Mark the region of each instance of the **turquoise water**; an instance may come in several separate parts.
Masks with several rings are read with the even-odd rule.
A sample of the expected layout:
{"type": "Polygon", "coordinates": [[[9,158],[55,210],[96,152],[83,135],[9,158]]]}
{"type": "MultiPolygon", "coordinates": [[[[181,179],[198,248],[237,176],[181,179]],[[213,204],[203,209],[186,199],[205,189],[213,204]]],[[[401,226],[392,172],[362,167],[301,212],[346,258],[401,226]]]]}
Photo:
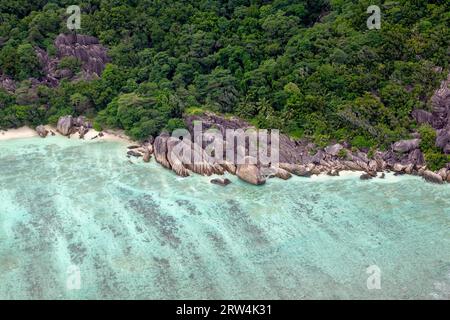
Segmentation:
{"type": "Polygon", "coordinates": [[[276,299],[349,298],[450,299],[450,187],[427,184],[415,177],[389,178],[363,182],[356,177],[326,178],[294,178],[287,182],[273,179],[260,188],[248,185],[231,176],[232,184],[225,188],[208,183],[211,178],[197,176],[181,179],[153,162],[148,164],[132,159],[132,165],[126,157],[126,144],[114,142],[86,142],[58,137],[51,137],[46,139],[34,138],[0,142],[0,299],[109,299],[113,298],[134,299],[276,299]],[[377,265],[381,271],[381,290],[367,289],[367,267],[377,265]],[[79,287],[67,286],[68,278],[73,279],[72,267],[79,271],[79,287]]]}

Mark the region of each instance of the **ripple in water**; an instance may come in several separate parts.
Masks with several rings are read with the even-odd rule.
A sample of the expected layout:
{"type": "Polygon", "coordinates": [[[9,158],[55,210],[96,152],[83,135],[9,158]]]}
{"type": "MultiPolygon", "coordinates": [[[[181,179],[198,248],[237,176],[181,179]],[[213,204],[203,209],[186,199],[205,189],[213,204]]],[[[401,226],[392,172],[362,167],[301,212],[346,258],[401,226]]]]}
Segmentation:
{"type": "Polygon", "coordinates": [[[2,141],[0,148],[0,298],[7,299],[292,299],[332,298],[450,299],[450,187],[427,184],[414,177],[389,177],[384,180],[361,181],[356,177],[324,178],[294,178],[290,181],[270,180],[264,187],[253,187],[229,176],[234,183],[224,188],[209,183],[210,178],[197,176],[181,179],[154,163],[128,162],[125,145],[116,142],[71,140],[59,137],[2,141]],[[366,268],[375,264],[381,269],[381,290],[368,290],[366,268]],[[79,269],[80,289],[68,287],[69,269],[74,266],[79,269]]]}

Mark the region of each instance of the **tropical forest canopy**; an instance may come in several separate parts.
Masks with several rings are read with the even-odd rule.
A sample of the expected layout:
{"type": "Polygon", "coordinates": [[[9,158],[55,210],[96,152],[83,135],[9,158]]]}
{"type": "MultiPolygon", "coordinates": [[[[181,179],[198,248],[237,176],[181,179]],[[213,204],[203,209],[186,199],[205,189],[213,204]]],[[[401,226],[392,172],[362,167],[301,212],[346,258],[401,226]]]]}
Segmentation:
{"type": "MultiPolygon", "coordinates": [[[[13,94],[0,88],[0,128],[5,128],[56,122],[60,115],[85,115],[95,120],[96,127],[115,127],[125,129],[133,138],[140,139],[182,126],[181,115],[207,110],[240,116],[263,128],[279,128],[294,137],[310,137],[319,145],[333,140],[350,142],[357,147],[382,146],[406,136],[416,125],[410,115],[414,108],[429,109],[429,99],[449,69],[450,19],[450,2],[446,0],[426,1],[326,0],[91,0],[78,2],[82,12],[80,34],[96,36],[107,49],[111,60],[98,80],[63,81],[56,87],[34,85],[30,78],[39,79],[43,72],[36,54],[36,48],[42,48],[51,56],[56,54],[54,40],[59,33],[68,33],[66,8],[75,1],[1,0],[0,5],[0,75],[8,76],[19,84],[13,94]],[[379,5],[382,15],[380,30],[369,30],[366,23],[369,16],[366,9],[371,5],[379,5]]],[[[79,73],[79,63],[74,59],[66,58],[61,61],[62,66],[79,73]]]]}

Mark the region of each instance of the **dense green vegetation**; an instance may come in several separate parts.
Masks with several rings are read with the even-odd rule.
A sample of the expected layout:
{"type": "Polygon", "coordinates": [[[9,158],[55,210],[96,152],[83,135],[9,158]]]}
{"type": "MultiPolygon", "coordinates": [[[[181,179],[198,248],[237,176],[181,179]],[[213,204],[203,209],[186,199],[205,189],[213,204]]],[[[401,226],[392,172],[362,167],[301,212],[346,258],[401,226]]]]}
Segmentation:
{"type": "MultiPolygon", "coordinates": [[[[65,8],[74,1],[52,1],[2,0],[0,4],[0,70],[21,83],[13,96],[0,88],[0,128],[56,121],[61,114],[84,114],[96,119],[96,127],[109,126],[124,128],[133,138],[144,138],[163,129],[181,125],[179,119],[187,108],[196,112],[207,109],[223,113],[238,114],[260,127],[278,127],[295,137],[311,137],[320,145],[332,140],[347,140],[360,149],[384,145],[405,136],[415,126],[409,114],[415,108],[430,108],[426,104],[445,72],[437,73],[435,66],[449,68],[450,20],[450,2],[446,0],[437,1],[321,0],[178,0],[94,0],[80,1],[82,16],[80,33],[96,36],[108,47],[112,62],[106,68],[100,79],[73,83],[64,80],[57,89],[41,86],[32,91],[29,77],[40,77],[41,71],[32,47],[40,47],[55,55],[53,41],[58,33],[67,33],[65,8]],[[368,30],[366,25],[368,5],[377,4],[382,8],[382,30],[368,30]]],[[[66,59],[60,63],[76,72],[80,70],[76,61],[66,59]]]]}
{"type": "Polygon", "coordinates": [[[422,125],[418,130],[421,136],[421,143],[420,147],[424,154],[425,159],[429,168],[434,171],[442,168],[446,166],[446,164],[450,162],[450,156],[443,154],[441,150],[436,147],[436,132],[431,126],[427,125],[422,125]]]}

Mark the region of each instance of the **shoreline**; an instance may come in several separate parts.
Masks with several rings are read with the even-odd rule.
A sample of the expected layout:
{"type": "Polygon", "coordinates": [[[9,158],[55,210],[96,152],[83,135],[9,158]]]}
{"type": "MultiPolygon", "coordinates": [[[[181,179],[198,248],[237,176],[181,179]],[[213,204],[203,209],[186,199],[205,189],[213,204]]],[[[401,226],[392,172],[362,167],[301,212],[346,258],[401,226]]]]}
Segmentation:
{"type": "MultiPolygon", "coordinates": [[[[293,170],[279,168],[278,170],[287,171],[290,177],[297,176],[310,178],[312,180],[319,181],[330,180],[333,178],[359,178],[362,180],[390,180],[396,176],[423,176],[419,174],[407,173],[403,172],[402,174],[393,170],[389,170],[377,171],[375,175],[370,176],[366,170],[337,170],[338,175],[331,175],[329,170],[320,170],[313,173],[313,170],[307,170],[307,175],[298,174],[293,170]]],[[[49,132],[47,137],[42,139],[50,138],[56,136],[79,140],[85,140],[86,142],[109,141],[132,145],[141,145],[141,149],[144,147],[141,143],[131,140],[122,130],[105,130],[101,132],[103,136],[99,136],[100,132],[90,128],[85,134],[83,139],[78,138],[80,135],[78,131],[69,136],[65,136],[57,131],[55,126],[45,125],[44,128],[49,132]]],[[[0,130],[0,142],[18,139],[33,138],[39,138],[38,132],[28,126],[5,130],[0,130]]],[[[141,150],[128,150],[127,156],[137,156],[132,153],[141,153],[137,157],[144,157],[145,152],[141,150]]],[[[152,147],[148,158],[143,162],[148,162],[154,151],[152,147]]],[[[155,162],[161,164],[156,155],[155,162]]],[[[275,175],[274,177],[282,178],[284,180],[289,180],[282,177],[275,175]]],[[[229,172],[236,176],[237,172],[229,172]]],[[[224,166],[224,172],[227,172],[224,166]]],[[[441,183],[445,183],[444,179],[441,183]]],[[[189,171],[188,177],[191,173],[189,171]]],[[[265,180],[267,182],[268,176],[265,180]]]]}
{"type": "MultiPolygon", "coordinates": [[[[108,141],[113,141],[129,143],[136,143],[128,137],[121,131],[108,130],[102,131],[103,135],[102,137],[98,136],[100,132],[93,129],[89,129],[89,131],[85,135],[84,140],[89,141],[99,140],[108,141]],[[97,136],[99,138],[92,139],[97,136]]],[[[35,130],[28,126],[22,126],[24,127],[10,129],[6,130],[0,130],[0,141],[5,141],[17,139],[31,138],[40,136],[35,130]]],[[[66,137],[56,131],[56,127],[49,125],[44,125],[45,129],[55,134],[55,136],[66,137]]],[[[79,134],[78,132],[71,135],[70,138],[79,139],[79,134]]],[[[45,139],[49,138],[53,135],[49,134],[45,139]]]]}

